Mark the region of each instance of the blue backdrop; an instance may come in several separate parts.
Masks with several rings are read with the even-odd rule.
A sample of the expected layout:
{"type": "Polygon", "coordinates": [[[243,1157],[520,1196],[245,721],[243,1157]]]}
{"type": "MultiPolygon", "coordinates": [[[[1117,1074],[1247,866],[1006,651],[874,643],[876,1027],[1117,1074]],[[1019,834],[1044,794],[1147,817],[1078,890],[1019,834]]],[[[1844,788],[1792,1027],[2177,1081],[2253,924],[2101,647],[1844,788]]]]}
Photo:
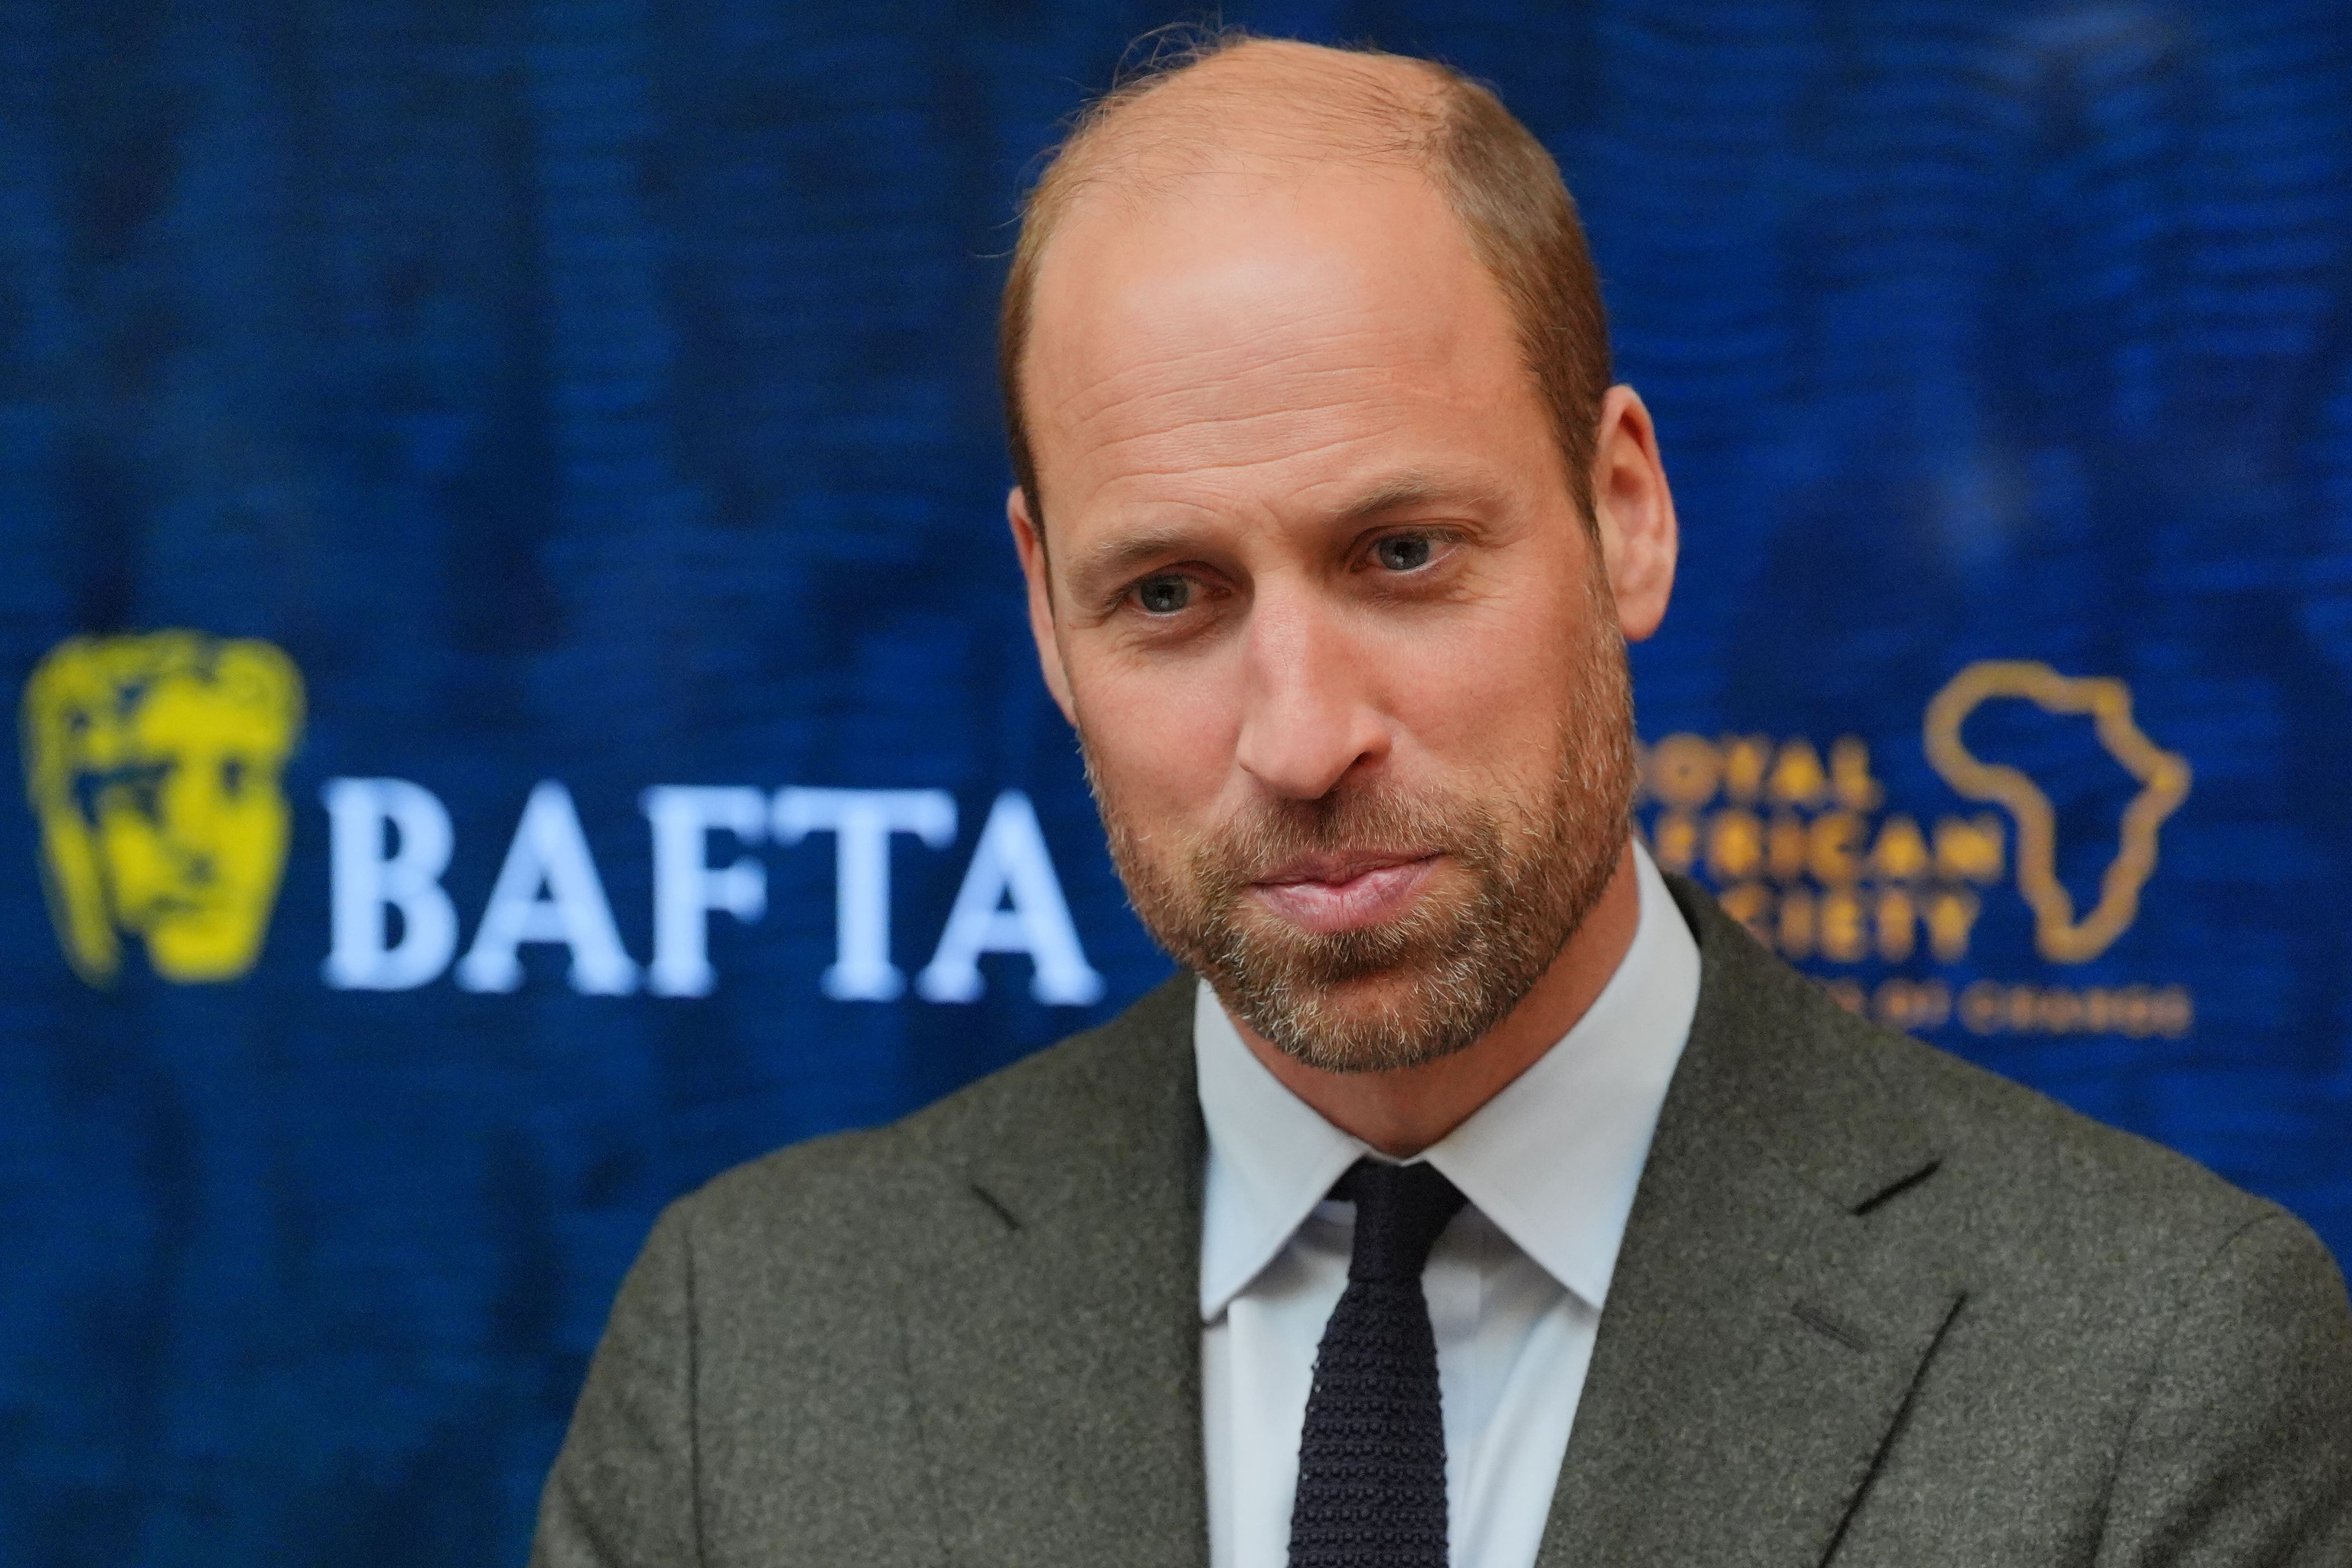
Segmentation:
{"type": "MultiPolygon", "coordinates": [[[[0,1563],[512,1564],[614,1286],[662,1203],[775,1144],[898,1114],[1121,1005],[1166,971],[1122,904],[1065,729],[1036,679],[1004,532],[991,330],[1013,196],[1056,123],[1161,14],[1131,5],[674,0],[0,0],[0,656],[21,704],[22,806],[0,812],[0,1563]]],[[[2207,1162],[2352,1247],[2352,820],[2342,805],[2352,762],[2352,35],[2335,3],[1446,3],[1228,6],[1260,28],[1437,53],[1489,79],[1560,158],[1595,238],[1625,376],[1656,410],[1687,540],[1675,611],[1635,660],[1654,842],[1855,1005],[2207,1162]]]]}

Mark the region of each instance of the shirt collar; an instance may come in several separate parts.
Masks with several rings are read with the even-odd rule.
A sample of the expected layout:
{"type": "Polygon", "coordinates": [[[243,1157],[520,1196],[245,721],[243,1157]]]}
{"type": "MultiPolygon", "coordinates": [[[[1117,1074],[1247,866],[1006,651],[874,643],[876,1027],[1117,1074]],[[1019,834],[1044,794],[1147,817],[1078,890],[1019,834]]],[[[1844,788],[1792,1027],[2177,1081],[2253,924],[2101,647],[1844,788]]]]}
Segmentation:
{"type": "MultiPolygon", "coordinates": [[[[1634,845],[1640,910],[1634,939],[1605,988],[1568,1034],[1517,1079],[1422,1156],[1452,1180],[1481,1212],[1560,1284],[1597,1309],[1602,1302],[1664,1093],[1686,1039],[1699,989],[1697,945],[1646,850],[1634,845]]],[[[1209,1142],[1200,1289],[1202,1319],[1212,1321],[1270,1263],[1340,1175],[1370,1148],[1331,1124],[1284,1087],[1244,1045],[1211,987],[1202,981],[1195,996],[1194,1039],[1198,1091],[1209,1142]]]]}

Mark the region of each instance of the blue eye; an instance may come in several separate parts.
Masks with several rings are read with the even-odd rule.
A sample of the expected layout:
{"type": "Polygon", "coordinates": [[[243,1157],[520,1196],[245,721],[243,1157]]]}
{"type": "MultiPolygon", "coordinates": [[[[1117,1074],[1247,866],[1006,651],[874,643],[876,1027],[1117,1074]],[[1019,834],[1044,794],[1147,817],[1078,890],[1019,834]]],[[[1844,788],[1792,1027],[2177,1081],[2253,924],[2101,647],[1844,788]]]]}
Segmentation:
{"type": "Polygon", "coordinates": [[[1415,571],[1429,563],[1433,555],[1435,541],[1425,535],[1401,535],[1380,540],[1373,548],[1374,557],[1382,568],[1391,572],[1404,573],[1415,571]]]}
{"type": "Polygon", "coordinates": [[[1139,605],[1147,615],[1160,616],[1173,615],[1188,607],[1192,600],[1193,585],[1188,578],[1171,574],[1148,578],[1137,585],[1133,595],[1139,605]]]}

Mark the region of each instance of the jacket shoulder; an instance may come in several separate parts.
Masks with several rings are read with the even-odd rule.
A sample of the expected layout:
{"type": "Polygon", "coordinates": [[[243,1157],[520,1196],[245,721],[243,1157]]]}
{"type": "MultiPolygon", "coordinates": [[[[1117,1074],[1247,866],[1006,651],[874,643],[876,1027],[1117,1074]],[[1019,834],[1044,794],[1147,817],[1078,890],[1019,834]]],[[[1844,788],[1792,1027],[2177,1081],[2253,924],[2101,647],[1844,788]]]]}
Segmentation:
{"type": "Polygon", "coordinates": [[[2050,1097],[1925,1042],[1866,1025],[1876,1071],[1926,1127],[1953,1172],[2002,1188],[2012,1212],[2069,1207],[2119,1223],[2149,1225],[2218,1239],[2252,1221],[2284,1212],[2275,1205],[2242,1190],[2189,1157],[2142,1136],[2098,1121],[2050,1097]]]}
{"type": "Polygon", "coordinates": [[[2298,1217],[2274,1202],[2246,1192],[2183,1153],[2084,1115],[2046,1096],[1921,1041],[1865,1026],[1875,1071],[1926,1131],[1941,1161],[1915,1220],[1966,1243],[2018,1300],[2061,1300],[2095,1317],[2164,1321],[2200,1279],[2238,1270],[2237,1259],[2258,1235],[2274,1237],[2268,1245],[2297,1258],[2312,1289],[2341,1296],[2343,1288],[2326,1244],[2298,1217]]]}
{"type": "Polygon", "coordinates": [[[1192,976],[1179,973],[1109,1021],[1066,1037],[887,1125],[826,1135],[785,1147],[722,1173],[674,1205],[692,1230],[703,1237],[787,1228],[802,1242],[842,1215],[859,1226],[1003,1152],[1046,1164],[1084,1158],[1083,1144],[1118,1137],[1171,1076],[1190,1073],[1192,976]]]}
{"type": "MultiPolygon", "coordinates": [[[[1936,1046],[1885,1028],[1850,1013],[1815,983],[1769,952],[1696,885],[1675,878],[1675,895],[1701,942],[1704,987],[1716,988],[1756,1058],[1744,1079],[1752,1086],[1770,1077],[1769,1098],[1811,1142],[1869,1147],[1901,1137],[1922,1150],[1933,1174],[1892,1208],[1916,1208],[1982,1253],[2010,1259],[2028,1272],[2105,1258],[2137,1273],[2147,1268],[2195,1268],[2244,1226],[2270,1218],[2302,1227],[2278,1205],[2244,1192],[2183,1154],[2097,1121],[1936,1046]]],[[[1794,1148],[1788,1157],[1801,1162],[1816,1152],[1794,1148]]]]}

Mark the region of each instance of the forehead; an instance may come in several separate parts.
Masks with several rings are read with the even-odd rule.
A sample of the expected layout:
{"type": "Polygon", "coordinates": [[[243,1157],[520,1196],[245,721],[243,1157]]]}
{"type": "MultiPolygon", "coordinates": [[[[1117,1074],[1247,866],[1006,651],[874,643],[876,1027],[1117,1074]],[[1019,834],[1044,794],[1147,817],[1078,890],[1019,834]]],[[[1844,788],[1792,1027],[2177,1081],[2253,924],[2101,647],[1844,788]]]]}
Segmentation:
{"type": "Polygon", "coordinates": [[[1033,449],[1056,525],[1075,509],[1138,499],[1204,500],[1256,483],[1300,484],[1390,447],[1384,459],[1429,458],[1492,439],[1520,439],[1543,419],[1504,300],[1440,192],[1412,168],[1320,163],[1288,168],[1260,166],[1199,174],[1141,199],[1113,193],[1087,200],[1069,215],[1041,258],[1024,374],[1033,449]]]}

